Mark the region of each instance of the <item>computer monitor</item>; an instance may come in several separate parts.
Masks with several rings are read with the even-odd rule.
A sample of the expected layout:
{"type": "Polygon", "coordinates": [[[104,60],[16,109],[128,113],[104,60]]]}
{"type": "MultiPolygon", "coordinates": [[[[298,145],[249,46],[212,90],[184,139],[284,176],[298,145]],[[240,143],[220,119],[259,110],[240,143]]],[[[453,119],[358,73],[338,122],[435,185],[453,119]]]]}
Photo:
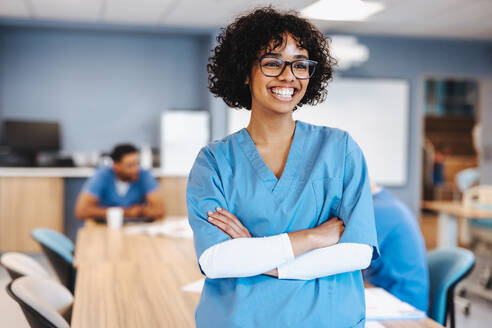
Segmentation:
{"type": "Polygon", "coordinates": [[[6,120],[3,122],[2,133],[2,145],[8,147],[11,151],[16,152],[34,153],[42,151],[56,151],[60,150],[60,128],[57,122],[22,121],[13,120],[6,120]]]}

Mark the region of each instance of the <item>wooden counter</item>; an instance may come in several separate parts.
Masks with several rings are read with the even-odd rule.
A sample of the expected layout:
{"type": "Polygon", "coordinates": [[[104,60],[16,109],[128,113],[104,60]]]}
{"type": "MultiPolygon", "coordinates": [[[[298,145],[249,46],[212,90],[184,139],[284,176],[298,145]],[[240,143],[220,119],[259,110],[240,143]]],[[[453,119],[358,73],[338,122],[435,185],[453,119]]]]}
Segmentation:
{"type": "MultiPolygon", "coordinates": [[[[76,219],[72,208],[79,189],[65,188],[66,183],[65,179],[79,178],[84,179],[92,175],[95,170],[90,168],[0,168],[0,252],[14,251],[25,252],[41,252],[39,247],[30,236],[32,230],[39,227],[49,228],[69,235],[75,236],[76,219]],[[69,196],[65,195],[66,192],[71,194],[69,196]],[[67,197],[69,202],[66,206],[67,197]],[[65,228],[70,229],[69,233],[65,228]]],[[[187,177],[167,176],[158,169],[154,169],[153,173],[160,183],[164,201],[166,216],[186,216],[186,207],[185,194],[187,177]]],[[[83,187],[81,181],[79,188],[83,187]]]]}
{"type": "Polygon", "coordinates": [[[441,213],[445,213],[453,216],[468,219],[472,218],[477,219],[488,219],[492,218],[492,210],[482,209],[475,207],[464,207],[461,201],[423,201],[422,206],[423,209],[434,211],[441,213]]]}
{"type": "Polygon", "coordinates": [[[63,232],[63,214],[64,206],[63,202],[64,186],[62,178],[5,177],[0,177],[0,252],[12,251],[29,252],[41,252],[40,247],[34,242],[30,236],[31,232],[34,228],[41,227],[53,229],[57,231],[63,232]]]}
{"type": "Polygon", "coordinates": [[[468,225],[466,221],[469,219],[492,219],[492,210],[483,209],[476,207],[466,207],[459,201],[424,201],[422,204],[422,209],[438,212],[438,224],[437,247],[456,247],[457,245],[468,246],[470,242],[469,238],[468,225]]]}

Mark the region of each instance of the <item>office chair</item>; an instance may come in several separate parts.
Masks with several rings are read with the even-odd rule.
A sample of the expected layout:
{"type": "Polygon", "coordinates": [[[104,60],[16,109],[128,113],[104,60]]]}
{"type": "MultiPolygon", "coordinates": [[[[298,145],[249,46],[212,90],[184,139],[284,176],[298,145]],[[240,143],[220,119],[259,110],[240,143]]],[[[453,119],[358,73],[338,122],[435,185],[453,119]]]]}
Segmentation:
{"type": "Polygon", "coordinates": [[[29,275],[38,276],[46,278],[50,278],[50,274],[37,262],[30,257],[21,253],[10,252],[8,253],[4,253],[0,258],[0,263],[7,271],[10,276],[13,280],[18,278],[22,276],[29,275]]]}
{"type": "Polygon", "coordinates": [[[452,248],[442,248],[431,251],[427,254],[427,261],[429,270],[430,286],[430,301],[429,316],[441,325],[446,326],[447,317],[450,316],[450,327],[455,328],[455,322],[454,293],[457,284],[471,272],[475,263],[475,256],[470,250],[454,247],[452,248]]]}
{"type": "Polygon", "coordinates": [[[50,263],[54,269],[58,277],[63,285],[73,292],[74,288],[75,270],[73,266],[73,259],[74,245],[70,239],[58,232],[53,230],[42,228],[37,228],[32,231],[31,235],[40,245],[44,253],[47,257],[50,263]]]}
{"type": "Polygon", "coordinates": [[[35,276],[24,276],[10,282],[6,288],[7,292],[20,306],[31,328],[68,328],[71,317],[73,297],[69,290],[54,280],[35,276]]]}

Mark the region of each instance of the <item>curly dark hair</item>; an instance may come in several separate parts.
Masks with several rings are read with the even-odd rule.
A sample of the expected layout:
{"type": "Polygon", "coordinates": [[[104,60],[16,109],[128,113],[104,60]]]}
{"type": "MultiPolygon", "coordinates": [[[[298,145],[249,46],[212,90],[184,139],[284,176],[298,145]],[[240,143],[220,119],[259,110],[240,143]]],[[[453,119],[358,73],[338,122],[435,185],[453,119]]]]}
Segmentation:
{"type": "Polygon", "coordinates": [[[323,101],[327,95],[326,86],[333,76],[336,61],[331,55],[329,49],[329,40],[314,26],[307,20],[299,17],[297,12],[292,11],[284,13],[279,12],[271,7],[262,7],[254,10],[248,14],[236,18],[234,22],[222,29],[217,38],[218,45],[213,50],[207,66],[209,86],[210,91],[217,97],[221,97],[229,107],[251,109],[251,96],[249,86],[244,84],[246,77],[250,75],[253,63],[257,58],[259,52],[263,50],[270,51],[282,45],[286,32],[290,33],[300,46],[308,51],[309,58],[318,62],[314,75],[310,78],[306,93],[294,110],[304,104],[315,105],[323,101]]]}

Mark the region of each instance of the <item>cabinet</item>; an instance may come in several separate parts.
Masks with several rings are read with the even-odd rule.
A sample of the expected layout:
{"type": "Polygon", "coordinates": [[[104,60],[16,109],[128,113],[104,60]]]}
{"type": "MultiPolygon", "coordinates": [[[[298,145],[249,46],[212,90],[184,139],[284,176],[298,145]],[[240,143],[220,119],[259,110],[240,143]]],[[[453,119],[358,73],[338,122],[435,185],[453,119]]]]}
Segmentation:
{"type": "Polygon", "coordinates": [[[30,237],[31,232],[34,228],[43,227],[52,229],[63,232],[64,226],[63,222],[64,190],[63,178],[59,177],[0,177],[0,252],[12,251],[29,252],[39,252],[40,248],[36,242],[30,237]]]}

